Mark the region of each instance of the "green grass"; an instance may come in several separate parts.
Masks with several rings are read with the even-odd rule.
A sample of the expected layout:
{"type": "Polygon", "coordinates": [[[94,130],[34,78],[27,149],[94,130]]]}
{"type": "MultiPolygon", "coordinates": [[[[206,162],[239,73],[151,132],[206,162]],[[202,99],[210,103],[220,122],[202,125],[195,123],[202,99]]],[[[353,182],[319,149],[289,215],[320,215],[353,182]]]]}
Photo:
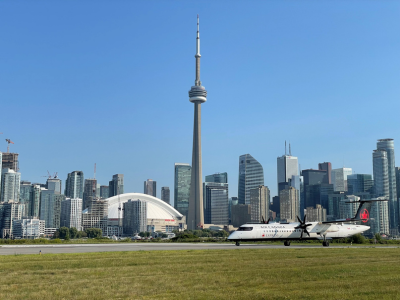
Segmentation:
{"type": "Polygon", "coordinates": [[[398,292],[400,285],[400,249],[378,248],[321,248],[314,249],[260,249],[204,250],[115,252],[103,253],[0,256],[0,299],[6,299],[364,299],[399,299],[398,292]]]}

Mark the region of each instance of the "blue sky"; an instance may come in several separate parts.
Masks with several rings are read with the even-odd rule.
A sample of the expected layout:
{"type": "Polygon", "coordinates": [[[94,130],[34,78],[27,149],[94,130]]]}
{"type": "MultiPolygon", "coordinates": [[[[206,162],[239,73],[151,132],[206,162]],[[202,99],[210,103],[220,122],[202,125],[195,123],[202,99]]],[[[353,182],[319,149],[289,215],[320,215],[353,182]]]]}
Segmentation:
{"type": "Polygon", "coordinates": [[[125,192],[143,192],[143,181],[149,178],[157,181],[159,197],[161,186],[169,186],[173,191],[175,162],[191,163],[193,119],[193,105],[188,100],[188,92],[195,79],[195,58],[196,14],[200,14],[201,53],[201,79],[208,92],[207,102],[202,105],[202,132],[203,176],[218,172],[228,172],[231,196],[237,196],[238,160],[240,155],[250,153],[264,166],[265,184],[271,188],[272,196],[276,194],[276,158],[284,153],[284,140],[291,141],[293,155],[298,156],[301,169],[317,168],[319,162],[330,161],[333,168],[350,167],[357,173],[372,173],[372,153],[378,138],[395,138],[396,155],[399,149],[400,73],[400,1],[204,1],[197,3],[193,1],[0,1],[0,125],[0,151],[6,151],[5,137],[15,141],[10,150],[20,153],[20,169],[23,179],[35,182],[45,182],[47,171],[57,172],[64,183],[67,173],[76,170],[83,170],[86,178],[93,177],[93,165],[97,162],[97,177],[100,184],[107,184],[114,173],[125,173],[125,192]]]}

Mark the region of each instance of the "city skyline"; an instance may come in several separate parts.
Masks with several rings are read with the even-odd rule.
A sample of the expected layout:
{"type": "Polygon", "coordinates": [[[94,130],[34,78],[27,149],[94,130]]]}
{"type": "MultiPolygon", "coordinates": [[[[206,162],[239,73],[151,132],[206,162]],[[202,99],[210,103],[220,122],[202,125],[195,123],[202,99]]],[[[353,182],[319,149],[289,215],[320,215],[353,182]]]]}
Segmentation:
{"type": "MultiPolygon", "coordinates": [[[[173,12],[174,5],[161,4],[157,7],[127,4],[111,7],[103,3],[93,9],[97,14],[87,19],[93,5],[82,3],[81,12],[75,13],[63,4],[18,6],[8,3],[1,3],[2,22],[11,28],[0,35],[7,45],[0,50],[1,56],[9,58],[0,72],[2,106],[5,110],[18,112],[18,122],[2,122],[0,138],[11,138],[10,152],[19,153],[21,180],[44,183],[47,170],[58,173],[65,187],[66,174],[80,169],[90,179],[94,163],[98,166],[96,177],[98,183],[106,186],[112,174],[125,174],[125,192],[141,192],[143,181],[151,177],[162,186],[173,186],[174,175],[173,166],[176,162],[191,163],[192,108],[187,103],[187,88],[192,82],[193,65],[192,58],[194,19],[198,12],[204,20],[202,30],[203,72],[211,98],[203,110],[203,173],[228,172],[230,196],[237,196],[237,158],[247,152],[258,159],[264,169],[265,185],[271,189],[271,196],[276,195],[276,157],[284,154],[284,140],[290,140],[293,155],[299,158],[300,169],[317,168],[319,162],[332,162],[332,168],[351,167],[356,174],[373,174],[371,153],[376,147],[376,140],[387,138],[399,139],[395,112],[399,109],[397,83],[400,76],[399,33],[394,30],[400,5],[396,3],[366,3],[360,11],[359,2],[352,3],[300,5],[288,2],[279,3],[255,4],[253,8],[236,3],[227,9],[223,4],[184,5],[180,13],[173,12]],[[59,10],[65,8],[77,18],[74,26],[65,17],[57,21],[59,10]],[[370,118],[385,114],[385,122],[366,122],[370,118]],[[101,21],[100,15],[108,16],[112,21],[117,14],[121,15],[118,22],[101,21]],[[285,117],[282,101],[293,111],[285,117]],[[135,147],[136,141],[143,141],[144,147],[135,147]],[[150,125],[147,121],[150,117],[158,120],[150,125]],[[165,23],[165,9],[171,12],[165,23]],[[169,58],[160,57],[159,52],[168,54],[169,58]],[[135,10],[147,13],[142,18],[135,10]],[[132,34],[135,42],[131,42],[127,34],[132,34]],[[323,108],[328,110],[325,114],[318,113],[323,108]],[[163,28],[163,36],[159,35],[159,28],[163,28]],[[90,42],[85,42],[86,36],[91,36],[90,42]],[[252,15],[251,21],[243,12],[252,15]],[[350,18],[355,11],[358,18],[350,18]],[[108,156],[117,157],[112,162],[108,156]]],[[[0,150],[6,152],[7,145],[5,141],[0,150]]]]}

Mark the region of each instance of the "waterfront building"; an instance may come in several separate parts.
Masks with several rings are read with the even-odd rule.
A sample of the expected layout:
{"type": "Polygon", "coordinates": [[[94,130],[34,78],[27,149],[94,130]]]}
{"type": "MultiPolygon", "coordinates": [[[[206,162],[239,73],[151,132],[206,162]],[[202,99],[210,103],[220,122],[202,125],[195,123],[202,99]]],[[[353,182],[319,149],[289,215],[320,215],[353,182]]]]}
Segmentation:
{"type": "Polygon", "coordinates": [[[38,238],[44,236],[45,232],[45,221],[39,219],[35,217],[24,217],[21,219],[17,219],[13,220],[13,238],[33,239],[38,238]]]}

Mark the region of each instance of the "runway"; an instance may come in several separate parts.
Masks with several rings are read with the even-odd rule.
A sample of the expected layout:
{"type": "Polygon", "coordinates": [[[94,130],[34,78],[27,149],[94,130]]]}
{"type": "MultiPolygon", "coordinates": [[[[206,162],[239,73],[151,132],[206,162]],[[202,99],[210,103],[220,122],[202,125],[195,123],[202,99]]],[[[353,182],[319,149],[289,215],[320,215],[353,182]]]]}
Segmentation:
{"type": "Polygon", "coordinates": [[[322,247],[322,245],[293,245],[286,247],[283,245],[259,244],[242,244],[239,246],[235,246],[235,244],[225,243],[218,244],[216,243],[125,243],[119,243],[117,244],[65,244],[43,245],[4,245],[0,247],[0,255],[31,254],[38,254],[41,250],[41,254],[79,253],[100,252],[131,251],[152,251],[157,250],[161,251],[168,250],[224,250],[247,249],[274,249],[313,248],[320,249],[357,247],[355,246],[338,246],[322,247]]]}

